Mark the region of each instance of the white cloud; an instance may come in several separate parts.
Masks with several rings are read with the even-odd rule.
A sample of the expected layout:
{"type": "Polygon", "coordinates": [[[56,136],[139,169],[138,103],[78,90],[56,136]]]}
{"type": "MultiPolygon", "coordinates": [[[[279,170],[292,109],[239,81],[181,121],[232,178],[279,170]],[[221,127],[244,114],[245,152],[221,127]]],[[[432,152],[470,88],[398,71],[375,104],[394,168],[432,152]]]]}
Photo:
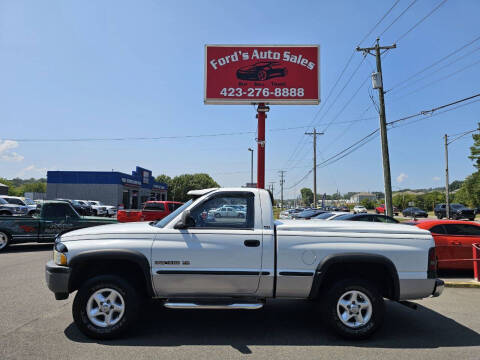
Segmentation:
{"type": "Polygon", "coordinates": [[[23,161],[24,157],[21,155],[15,152],[9,150],[19,147],[17,146],[19,146],[18,142],[11,140],[3,140],[5,141],[0,140],[0,160],[12,162],[19,162],[23,161]]]}
{"type": "Polygon", "coordinates": [[[439,181],[442,179],[438,176],[434,176],[433,179],[433,181],[439,181]]]}
{"type": "Polygon", "coordinates": [[[15,152],[8,152],[4,154],[2,154],[0,155],[0,159],[5,161],[14,162],[19,162],[23,161],[24,158],[25,157],[15,152]]]}
{"type": "Polygon", "coordinates": [[[5,151],[15,148],[19,147],[18,142],[10,140],[3,140],[5,141],[0,140],[0,154],[4,153],[5,151]]]}
{"type": "Polygon", "coordinates": [[[30,176],[35,175],[41,175],[42,177],[46,177],[47,168],[39,168],[34,165],[30,165],[22,169],[17,175],[17,177],[23,178],[26,174],[30,174],[30,176]]]}
{"type": "Polygon", "coordinates": [[[408,179],[408,175],[404,173],[401,173],[396,179],[398,183],[402,183],[407,177],[408,179]]]}

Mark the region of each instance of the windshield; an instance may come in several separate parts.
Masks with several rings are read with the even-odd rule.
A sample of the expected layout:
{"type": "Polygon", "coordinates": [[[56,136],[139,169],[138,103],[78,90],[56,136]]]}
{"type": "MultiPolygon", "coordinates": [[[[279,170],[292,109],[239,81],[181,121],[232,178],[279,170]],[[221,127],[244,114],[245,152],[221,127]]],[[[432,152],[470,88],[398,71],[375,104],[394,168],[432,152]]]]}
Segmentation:
{"type": "Polygon", "coordinates": [[[161,228],[165,227],[168,223],[185,209],[192,204],[193,200],[190,200],[164,218],[154,223],[151,224],[155,226],[161,228]]]}
{"type": "Polygon", "coordinates": [[[346,214],[344,215],[340,215],[332,219],[333,220],[348,220],[354,216],[351,214],[346,214]]]}
{"type": "Polygon", "coordinates": [[[36,204],[33,200],[29,198],[25,198],[24,201],[27,205],[36,205],[36,204]]]}
{"type": "Polygon", "coordinates": [[[315,216],[315,219],[327,219],[335,214],[332,214],[334,213],[328,212],[326,213],[325,213],[315,216]]]}
{"type": "Polygon", "coordinates": [[[0,198],[0,204],[7,204],[9,203],[2,198],[0,198]]]}

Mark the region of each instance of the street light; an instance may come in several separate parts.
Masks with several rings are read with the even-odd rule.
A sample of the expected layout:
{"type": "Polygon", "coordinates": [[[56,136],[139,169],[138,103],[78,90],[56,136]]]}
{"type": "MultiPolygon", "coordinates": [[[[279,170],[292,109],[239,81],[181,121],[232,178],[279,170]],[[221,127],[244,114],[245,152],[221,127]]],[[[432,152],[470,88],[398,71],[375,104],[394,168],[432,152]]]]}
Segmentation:
{"type": "Polygon", "coordinates": [[[253,186],[253,156],[254,150],[252,148],[248,148],[248,151],[251,152],[251,185],[249,186],[253,186]]]}

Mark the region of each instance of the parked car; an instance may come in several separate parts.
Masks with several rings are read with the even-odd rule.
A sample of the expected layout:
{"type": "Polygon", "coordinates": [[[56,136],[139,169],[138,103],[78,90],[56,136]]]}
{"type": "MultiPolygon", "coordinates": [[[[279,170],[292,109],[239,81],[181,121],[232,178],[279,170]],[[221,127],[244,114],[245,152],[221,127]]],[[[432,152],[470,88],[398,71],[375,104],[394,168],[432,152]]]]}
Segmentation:
{"type": "MultiPolygon", "coordinates": [[[[472,221],[475,219],[475,210],[468,208],[464,204],[459,204],[453,203],[455,204],[450,204],[450,218],[455,220],[462,219],[466,218],[472,221]]],[[[446,217],[446,204],[437,204],[434,209],[435,216],[439,219],[446,217]]]]}
{"type": "Polygon", "coordinates": [[[325,211],[320,209],[308,209],[298,213],[292,215],[292,219],[296,219],[300,220],[301,219],[306,220],[311,219],[311,218],[323,213],[327,211],[325,211]]]}
{"type": "Polygon", "coordinates": [[[373,214],[358,213],[356,214],[350,214],[340,215],[332,219],[333,220],[338,220],[359,221],[373,222],[392,223],[400,223],[397,220],[387,215],[373,214]]]}
{"type": "Polygon", "coordinates": [[[328,212],[322,213],[313,217],[312,219],[331,220],[341,215],[350,214],[345,212],[331,211],[333,212],[328,212]]]}
{"type": "Polygon", "coordinates": [[[458,270],[473,269],[473,261],[468,259],[472,259],[472,244],[476,243],[480,243],[480,224],[476,222],[461,221],[455,220],[424,220],[412,223],[422,229],[429,230],[434,238],[439,269],[449,269],[458,270]]]}
{"type": "Polygon", "coordinates": [[[54,241],[57,235],[75,229],[99,225],[116,223],[116,220],[96,217],[83,217],[78,214],[70,203],[63,201],[46,201],[41,204],[38,214],[32,217],[26,216],[4,216],[0,217],[0,251],[5,249],[10,244],[33,242],[37,242],[41,243],[54,241]]]}
{"type": "Polygon", "coordinates": [[[82,204],[76,200],[66,199],[60,198],[56,198],[55,201],[62,201],[67,202],[72,205],[72,206],[76,211],[79,215],[84,216],[90,216],[91,214],[88,207],[82,204]]]}
{"type": "Polygon", "coordinates": [[[14,204],[11,204],[4,199],[0,197],[0,216],[16,216],[14,215],[20,216],[24,216],[28,213],[26,207],[22,207],[18,205],[14,204]]]}
{"type": "Polygon", "coordinates": [[[350,212],[350,209],[346,206],[341,206],[339,209],[339,211],[344,212],[350,212]]]}
{"type": "Polygon", "coordinates": [[[36,210],[36,207],[31,209],[25,203],[20,197],[10,196],[0,196],[0,197],[8,203],[14,205],[18,206],[18,208],[15,213],[12,214],[17,215],[22,215],[22,216],[26,215],[30,215],[30,216],[34,214],[36,210]]]}
{"type": "Polygon", "coordinates": [[[73,202],[77,202],[78,203],[82,206],[84,207],[85,214],[83,215],[90,216],[95,216],[92,206],[88,201],[84,200],[73,200],[73,202]]]}
{"type": "Polygon", "coordinates": [[[412,217],[417,218],[422,217],[426,218],[428,217],[428,213],[425,211],[417,207],[408,207],[402,211],[402,215],[405,217],[412,217]]]}
{"type": "Polygon", "coordinates": [[[239,210],[236,208],[232,206],[222,206],[222,207],[212,210],[209,211],[208,214],[216,218],[227,218],[236,217],[243,218],[247,215],[245,210],[239,210]]]}
{"type": "MultiPolygon", "coordinates": [[[[383,204],[381,205],[375,208],[376,214],[385,214],[385,205],[383,204]]],[[[393,212],[395,216],[398,216],[399,214],[399,210],[394,205],[393,208],[393,212]]]]}
{"type": "Polygon", "coordinates": [[[360,205],[356,205],[355,207],[354,205],[353,212],[354,214],[361,213],[367,213],[367,208],[366,210],[365,206],[360,205]]]}
{"type": "MultiPolygon", "coordinates": [[[[326,323],[339,334],[350,339],[361,339],[372,335],[382,324],[385,305],[384,298],[396,301],[422,298],[441,295],[444,287],[444,282],[436,277],[436,259],[434,242],[430,233],[412,226],[324,221],[275,221],[273,217],[273,203],[270,193],[262,189],[230,188],[191,191],[187,193],[194,198],[160,221],[111,225],[68,232],[58,237],[54,247],[53,259],[46,264],[45,273],[47,285],[58,301],[68,298],[70,293],[76,292],[72,307],[73,319],[79,330],[87,336],[98,339],[112,339],[125,333],[140,317],[144,301],[153,298],[160,299],[155,303],[171,309],[260,309],[272,298],[295,298],[308,300],[324,314],[325,320],[317,320],[317,324],[326,323]],[[222,203],[229,203],[232,199],[247,204],[246,218],[227,218],[220,225],[215,218],[211,219],[204,215],[222,203]]],[[[251,318],[253,326],[259,319],[251,318]]],[[[289,317],[287,312],[277,314],[289,317]]]]}
{"type": "Polygon", "coordinates": [[[117,220],[120,222],[127,222],[150,221],[156,221],[162,219],[167,216],[183,204],[181,202],[167,201],[147,201],[141,210],[133,209],[126,210],[122,209],[117,211],[117,220]]]}

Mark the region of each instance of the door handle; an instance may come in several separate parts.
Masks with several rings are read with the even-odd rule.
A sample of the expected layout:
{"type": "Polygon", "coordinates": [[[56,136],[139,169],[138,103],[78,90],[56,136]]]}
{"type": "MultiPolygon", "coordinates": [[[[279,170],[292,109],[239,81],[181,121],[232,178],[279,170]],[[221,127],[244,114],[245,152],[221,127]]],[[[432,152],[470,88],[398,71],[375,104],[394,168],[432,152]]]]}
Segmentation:
{"type": "Polygon", "coordinates": [[[245,240],[244,243],[245,246],[250,247],[258,247],[260,245],[260,241],[258,240],[245,240]]]}

